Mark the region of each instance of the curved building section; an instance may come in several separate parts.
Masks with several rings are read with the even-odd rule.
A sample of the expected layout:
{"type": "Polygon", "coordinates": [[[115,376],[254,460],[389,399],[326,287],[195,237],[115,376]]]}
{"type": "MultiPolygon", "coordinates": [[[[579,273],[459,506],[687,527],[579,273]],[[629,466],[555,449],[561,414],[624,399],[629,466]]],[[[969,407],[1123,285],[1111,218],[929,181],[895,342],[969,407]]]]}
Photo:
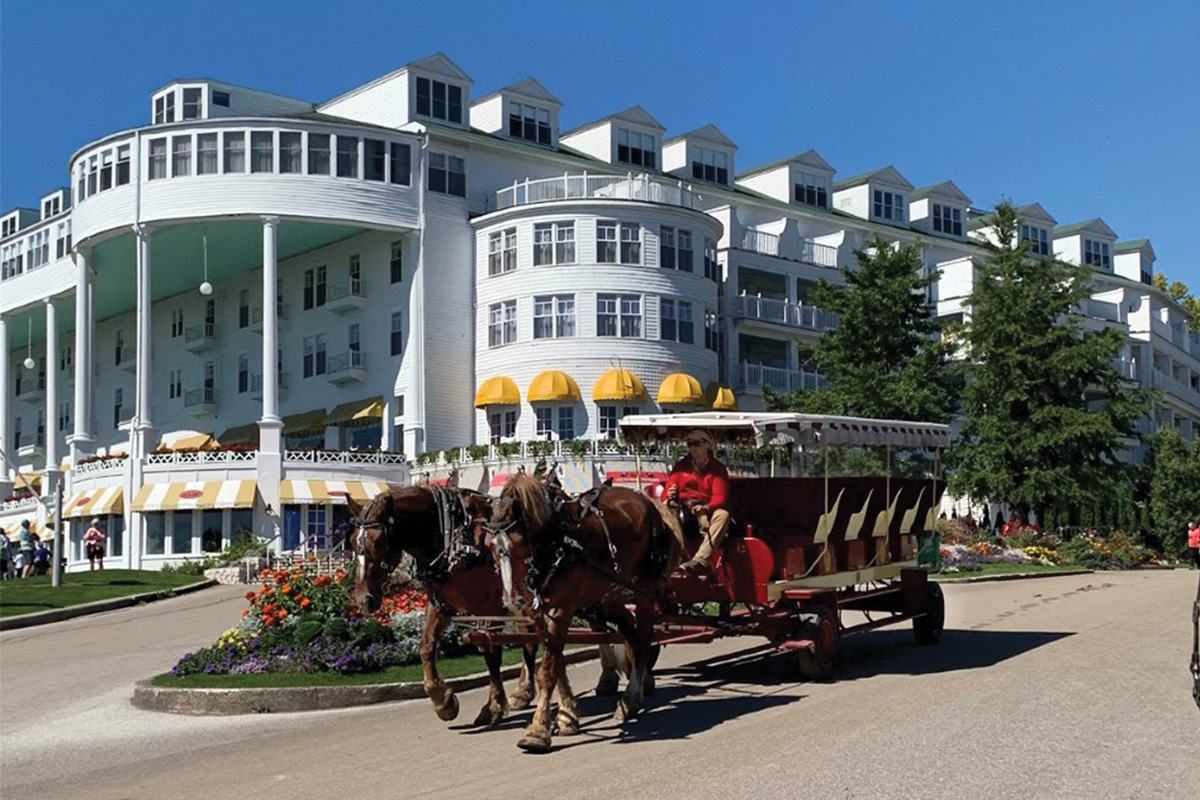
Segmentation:
{"type": "Polygon", "coordinates": [[[574,177],[522,184],[521,193],[505,190],[516,201],[508,207],[476,219],[476,377],[478,386],[500,376],[511,378],[521,391],[520,403],[477,402],[476,441],[523,441],[538,438],[603,438],[615,435],[617,419],[626,414],[659,410],[656,400],[663,379],[674,373],[689,373],[702,386],[718,379],[716,328],[718,285],[705,270],[706,244],[714,247],[722,228],[713,217],[690,208],[690,192],[671,184],[614,176],[588,176],[591,198],[538,200],[574,177]],[[546,371],[559,371],[573,379],[579,391],[545,392],[546,371]],[[626,370],[639,380],[614,379],[613,370],[626,370]],[[611,199],[624,194],[638,199],[611,199]]]}

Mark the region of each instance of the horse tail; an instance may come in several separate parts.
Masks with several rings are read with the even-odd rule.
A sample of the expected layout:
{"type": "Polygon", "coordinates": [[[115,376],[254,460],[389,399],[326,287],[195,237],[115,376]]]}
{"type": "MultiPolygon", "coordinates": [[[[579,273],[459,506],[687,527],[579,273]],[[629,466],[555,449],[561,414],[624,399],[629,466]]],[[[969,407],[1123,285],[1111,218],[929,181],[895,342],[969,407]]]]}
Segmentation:
{"type": "Polygon", "coordinates": [[[667,530],[670,534],[668,545],[668,555],[662,576],[666,578],[683,562],[685,553],[684,540],[684,534],[681,523],[675,513],[663,502],[654,498],[646,497],[654,506],[667,530]]]}

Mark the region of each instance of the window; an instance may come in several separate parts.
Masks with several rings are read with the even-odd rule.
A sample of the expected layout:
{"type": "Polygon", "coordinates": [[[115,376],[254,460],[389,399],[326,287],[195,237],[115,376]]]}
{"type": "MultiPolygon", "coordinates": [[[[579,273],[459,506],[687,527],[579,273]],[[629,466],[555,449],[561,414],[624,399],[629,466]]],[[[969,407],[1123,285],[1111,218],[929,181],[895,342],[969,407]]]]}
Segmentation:
{"type": "Polygon", "coordinates": [[[704,273],[705,277],[719,283],[721,274],[720,265],[717,256],[717,241],[706,237],[704,249],[704,273]]]}
{"type": "Polygon", "coordinates": [[[190,176],[191,170],[192,141],[190,136],[177,136],[172,138],[172,177],[190,176]]]}
{"type": "Polygon", "coordinates": [[[714,352],[719,352],[717,314],[710,309],[705,309],[705,348],[714,352]]]}
{"type": "Polygon", "coordinates": [[[821,208],[828,208],[828,188],[826,179],[815,175],[801,172],[795,173],[794,194],[795,202],[821,208]]]}
{"type": "Polygon", "coordinates": [[[165,532],[166,512],[154,512],[143,514],[146,527],[146,553],[151,556],[165,553],[165,532]]]}
{"type": "Polygon", "coordinates": [[[959,236],[963,236],[962,215],[961,209],[954,207],[937,204],[932,205],[933,231],[959,236]]]}
{"type": "Polygon", "coordinates": [[[429,153],[429,191],[448,194],[465,198],[465,164],[463,158],[437,153],[429,153]]]}
{"type": "Polygon", "coordinates": [[[120,424],[122,416],[123,392],[122,388],[115,388],[114,393],[113,420],[113,428],[117,429],[120,424]]]}
{"type": "Polygon", "coordinates": [[[602,294],[597,296],[597,336],[618,336],[624,338],[640,338],[642,334],[641,305],[641,295],[624,295],[602,294]]]}
{"type": "Polygon", "coordinates": [[[358,178],[358,138],[338,135],[337,140],[337,176],[358,178]]]}
{"type": "Polygon", "coordinates": [[[197,146],[197,175],[214,174],[218,173],[218,146],[216,133],[208,133],[206,134],[198,134],[196,138],[197,146]]]}
{"type": "Polygon", "coordinates": [[[417,114],[456,123],[462,123],[462,87],[422,77],[418,77],[416,81],[417,91],[417,114]]]}
{"type": "Polygon", "coordinates": [[[552,438],[552,429],[553,409],[545,407],[537,407],[535,410],[535,435],[540,438],[548,439],[552,438]]]}
{"type": "Polygon", "coordinates": [[[251,173],[270,173],[274,171],[274,133],[270,131],[252,131],[251,136],[251,173]]]}
{"type": "Polygon", "coordinates": [[[184,554],[192,552],[192,530],[193,512],[189,510],[176,510],[170,514],[172,519],[171,532],[171,554],[184,554]]]}
{"type": "Polygon", "coordinates": [[[391,316],[390,347],[390,354],[393,356],[401,355],[403,351],[403,339],[402,316],[402,312],[393,312],[391,316]]]}
{"type": "Polygon", "coordinates": [[[172,91],[161,95],[155,99],[155,124],[171,123],[175,121],[175,93],[172,91]]]}
{"type": "Polygon", "coordinates": [[[411,176],[411,147],[406,144],[390,143],[390,156],[391,162],[390,183],[410,186],[411,176]]]}
{"type": "Polygon", "coordinates": [[[1036,255],[1049,256],[1048,230],[1031,225],[1021,224],[1019,236],[1021,241],[1030,243],[1030,252],[1036,255]]]}
{"type": "Polygon", "coordinates": [[[330,134],[315,134],[309,133],[308,138],[308,174],[313,175],[330,175],[330,134]]]}
{"type": "Polygon", "coordinates": [[[227,92],[213,90],[211,97],[212,105],[230,108],[230,94],[227,92]]]}
{"type": "Polygon", "coordinates": [[[238,388],[237,390],[239,394],[243,394],[249,390],[250,381],[249,370],[249,362],[248,355],[244,353],[238,356],[238,377],[237,382],[238,388]]]}
{"type": "Polygon", "coordinates": [[[534,265],[568,264],[575,262],[575,235],[573,222],[557,222],[553,223],[539,223],[534,225],[534,248],[533,261],[534,265]]]}
{"type": "Polygon", "coordinates": [[[575,336],[575,307],[574,294],[569,295],[534,296],[534,339],[555,338],[567,338],[575,336]]]}
{"type": "Polygon", "coordinates": [[[552,143],[550,117],[550,110],[539,108],[511,101],[509,108],[509,136],[548,146],[552,143]]]}
{"type": "Polygon", "coordinates": [[[692,175],[694,179],[729,185],[728,154],[700,147],[692,146],[692,175]]]}
{"type": "Polygon", "coordinates": [[[390,256],[390,280],[392,284],[399,283],[403,281],[403,240],[398,240],[391,243],[390,256]]]}
{"type": "Polygon", "coordinates": [[[117,186],[129,184],[130,179],[130,154],[131,150],[129,145],[120,145],[117,149],[116,182],[117,186]]]}
{"type": "Polygon", "coordinates": [[[613,439],[617,437],[618,422],[622,415],[628,415],[637,414],[639,409],[635,407],[627,407],[621,408],[609,405],[598,406],[599,430],[600,436],[604,438],[613,439]]]}
{"type": "Polygon", "coordinates": [[[512,271],[516,269],[517,259],[517,230],[516,227],[494,232],[489,235],[488,250],[488,275],[494,275],[512,271]]]}
{"type": "Polygon", "coordinates": [[[489,414],[489,420],[490,440],[492,444],[497,444],[504,440],[512,440],[516,435],[517,411],[510,410],[502,412],[494,412],[489,414]]]}
{"type": "Polygon", "coordinates": [[[1084,264],[1107,270],[1111,269],[1110,247],[1108,243],[1084,239],[1084,264]]]}
{"type": "Polygon", "coordinates": [[[302,133],[281,131],[279,135],[279,173],[298,174],[303,172],[302,143],[302,133]]]}
{"type": "Polygon", "coordinates": [[[60,348],[60,356],[59,371],[67,371],[73,366],[73,345],[65,345],[60,348]]]}
{"type": "Polygon", "coordinates": [[[57,431],[62,434],[71,430],[71,403],[67,402],[65,403],[60,403],[58,407],[57,426],[57,431]]]}
{"type": "Polygon", "coordinates": [[[660,302],[660,339],[670,341],[676,341],[689,344],[694,343],[694,328],[691,303],[663,298],[660,302]]]}
{"type": "Polygon", "coordinates": [[[355,254],[349,256],[348,265],[349,288],[352,295],[360,296],[362,291],[361,264],[359,255],[355,254]]]}
{"type": "Polygon", "coordinates": [[[514,343],[517,339],[517,308],[516,299],[489,305],[489,347],[496,347],[514,343]]]}
{"type": "Polygon", "coordinates": [[[20,416],[16,416],[14,419],[14,424],[13,447],[18,450],[21,448],[22,426],[22,420],[20,416]]]}
{"type": "Polygon", "coordinates": [[[303,307],[306,310],[325,305],[326,299],[326,289],[327,271],[325,265],[312,269],[306,270],[304,274],[303,307]]]}
{"type": "Polygon", "coordinates": [[[641,264],[641,230],[639,225],[635,223],[620,223],[620,263],[625,264],[641,264]]]}
{"type": "Polygon", "coordinates": [[[239,291],[239,318],[238,327],[243,329],[249,326],[251,318],[249,300],[250,293],[248,289],[243,289],[239,291]]]}
{"type": "Polygon", "coordinates": [[[177,399],[183,397],[182,384],[182,368],[174,368],[169,371],[168,384],[168,390],[169,399],[177,399]]]}
{"type": "Polygon", "coordinates": [[[182,308],[176,308],[172,309],[171,338],[177,338],[183,335],[184,331],[184,320],[182,308]]]}
{"type": "Polygon", "coordinates": [[[665,226],[661,226],[659,239],[660,247],[659,263],[661,267],[671,269],[676,268],[676,252],[674,228],[665,226]]]}
{"type": "Polygon", "coordinates": [[[352,353],[361,353],[361,332],[359,323],[353,323],[348,326],[347,344],[348,350],[352,353]]]}
{"type": "MultiPolygon", "coordinates": [[[[113,184],[113,151],[107,150],[101,154],[100,175],[100,190],[103,191],[112,188],[113,184]]],[[[186,137],[189,142],[189,151],[190,149],[190,137],[186,137]]]]}
{"type": "MultiPolygon", "coordinates": [[[[149,154],[148,161],[149,171],[148,180],[167,178],[167,141],[165,137],[149,140],[149,154]]],[[[93,193],[89,191],[89,196],[93,193]]]]}
{"type": "Polygon", "coordinates": [[[381,182],[385,180],[387,161],[387,144],[380,140],[364,139],[364,179],[381,182]]]}
{"type": "Polygon", "coordinates": [[[597,224],[597,254],[596,258],[598,263],[616,263],[618,254],[617,237],[617,222],[607,220],[599,220],[597,224]]]}
{"type": "Polygon", "coordinates": [[[245,132],[239,132],[231,133],[227,132],[223,134],[224,160],[224,173],[245,173],[245,132]]]}
{"type": "Polygon", "coordinates": [[[201,105],[202,89],[198,87],[194,88],[183,88],[182,120],[199,119],[201,115],[201,105]]]}
{"type": "Polygon", "coordinates": [[[303,377],[307,378],[317,375],[326,374],[326,342],[324,333],[303,338],[303,377]]]}
{"type": "Polygon", "coordinates": [[[634,132],[624,129],[618,129],[617,136],[618,147],[617,152],[617,160],[622,163],[654,169],[656,168],[656,157],[655,136],[634,132]]]}
{"type": "Polygon", "coordinates": [[[692,235],[690,231],[684,230],[679,230],[677,234],[678,238],[678,269],[689,273],[694,271],[694,257],[692,245],[692,235]]]}
{"type": "Polygon", "coordinates": [[[1143,255],[1140,261],[1140,279],[1143,284],[1151,285],[1153,281],[1153,262],[1151,261],[1143,255]]]}
{"type": "Polygon", "coordinates": [[[575,417],[574,408],[570,406],[560,406],[558,409],[558,435],[560,440],[566,440],[575,438],[575,417]]]}
{"type": "Polygon", "coordinates": [[[874,190],[873,194],[874,202],[873,210],[876,218],[900,222],[904,222],[904,199],[902,195],[888,191],[874,190]]]}

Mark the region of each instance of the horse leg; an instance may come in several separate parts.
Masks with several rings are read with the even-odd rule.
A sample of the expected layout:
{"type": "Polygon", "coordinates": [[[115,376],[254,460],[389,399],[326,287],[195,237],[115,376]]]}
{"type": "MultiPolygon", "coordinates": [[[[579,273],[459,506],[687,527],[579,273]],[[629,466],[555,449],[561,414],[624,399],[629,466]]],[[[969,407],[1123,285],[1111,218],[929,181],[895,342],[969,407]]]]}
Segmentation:
{"type": "Polygon", "coordinates": [[[644,690],[644,694],[648,695],[654,693],[656,687],[653,672],[654,668],[662,650],[661,645],[653,645],[650,650],[649,656],[647,661],[643,683],[644,690]]]}
{"type": "Polygon", "coordinates": [[[513,711],[523,710],[529,707],[535,692],[535,685],[534,681],[536,666],[537,643],[524,645],[523,663],[517,687],[509,699],[509,709],[513,711]]]}
{"type": "Polygon", "coordinates": [[[580,731],[579,722],[579,712],[577,702],[572,690],[567,673],[567,666],[565,658],[559,660],[559,672],[557,677],[558,701],[558,712],[556,717],[554,731],[557,735],[566,736],[578,735],[580,731]]]}
{"type": "Polygon", "coordinates": [[[432,604],[426,611],[426,622],[421,641],[420,655],[423,669],[424,687],[435,708],[438,717],[444,721],[453,721],[459,713],[459,702],[453,690],[441,678],[437,670],[437,644],[440,636],[449,625],[450,619],[441,615],[432,604]]]}
{"type": "Polygon", "coordinates": [[[628,674],[628,664],[627,655],[624,648],[602,643],[599,647],[599,653],[602,671],[594,691],[597,696],[613,696],[618,695],[620,674],[628,674]]]}
{"type": "Polygon", "coordinates": [[[626,638],[630,662],[629,680],[625,693],[619,701],[614,716],[615,721],[622,722],[635,718],[641,711],[644,701],[644,685],[649,656],[651,636],[653,628],[646,613],[632,614],[622,607],[620,617],[615,621],[619,629],[626,638]]]}
{"type": "Polygon", "coordinates": [[[501,675],[502,661],[502,647],[496,646],[484,650],[484,657],[488,668],[490,681],[489,686],[489,698],[475,719],[474,725],[487,726],[495,726],[503,719],[509,708],[501,675]]]}
{"type": "MultiPolygon", "coordinates": [[[[518,747],[527,751],[540,752],[548,751],[551,745],[550,706],[561,669],[562,653],[566,630],[566,625],[560,625],[554,614],[565,613],[552,608],[540,621],[540,638],[543,645],[543,656],[537,671],[538,685],[538,699],[533,719],[518,743],[518,747]]],[[[571,612],[565,612],[569,622],[571,612]]]]}

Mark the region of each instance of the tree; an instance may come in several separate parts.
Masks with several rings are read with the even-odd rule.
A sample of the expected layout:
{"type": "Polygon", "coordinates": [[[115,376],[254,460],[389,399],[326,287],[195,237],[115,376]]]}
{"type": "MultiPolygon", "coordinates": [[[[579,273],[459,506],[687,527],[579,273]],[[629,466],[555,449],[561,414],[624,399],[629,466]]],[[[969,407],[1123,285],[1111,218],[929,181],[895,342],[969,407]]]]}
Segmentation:
{"type": "Polygon", "coordinates": [[[953,410],[955,398],[948,376],[948,346],[943,342],[926,302],[926,288],[937,279],[937,275],[924,275],[921,248],[916,244],[898,247],[876,236],[864,249],[856,250],[857,268],[844,271],[845,287],[820,281],[811,296],[817,306],[840,314],[839,326],[823,334],[815,345],[804,347],[807,359],[826,374],[827,386],[813,391],[799,390],[783,394],[764,389],[764,401],[770,410],[851,415],[887,419],[945,421],[953,410]]]}
{"type": "Polygon", "coordinates": [[[964,380],[962,430],[948,457],[952,491],[1009,503],[1022,517],[1032,510],[1042,515],[1052,508],[1075,521],[1082,507],[1094,508],[1100,498],[1115,494],[1125,471],[1118,458],[1125,438],[1140,439],[1134,425],[1148,407],[1149,392],[1125,388],[1112,362],[1124,344],[1124,333],[1113,327],[1097,333],[1083,331],[1071,310],[1089,297],[1089,270],[1046,258],[1034,259],[1026,242],[1017,243],[1017,217],[1013,206],[1005,201],[996,207],[991,220],[999,240],[986,264],[979,268],[973,291],[966,301],[971,317],[959,331],[966,353],[959,366],[964,380]]]}
{"type": "Polygon", "coordinates": [[[1200,515],[1200,443],[1189,445],[1174,428],[1161,428],[1153,439],[1149,469],[1150,475],[1150,507],[1153,533],[1157,536],[1165,553],[1180,554],[1184,550],[1188,525],[1200,515]]]}

